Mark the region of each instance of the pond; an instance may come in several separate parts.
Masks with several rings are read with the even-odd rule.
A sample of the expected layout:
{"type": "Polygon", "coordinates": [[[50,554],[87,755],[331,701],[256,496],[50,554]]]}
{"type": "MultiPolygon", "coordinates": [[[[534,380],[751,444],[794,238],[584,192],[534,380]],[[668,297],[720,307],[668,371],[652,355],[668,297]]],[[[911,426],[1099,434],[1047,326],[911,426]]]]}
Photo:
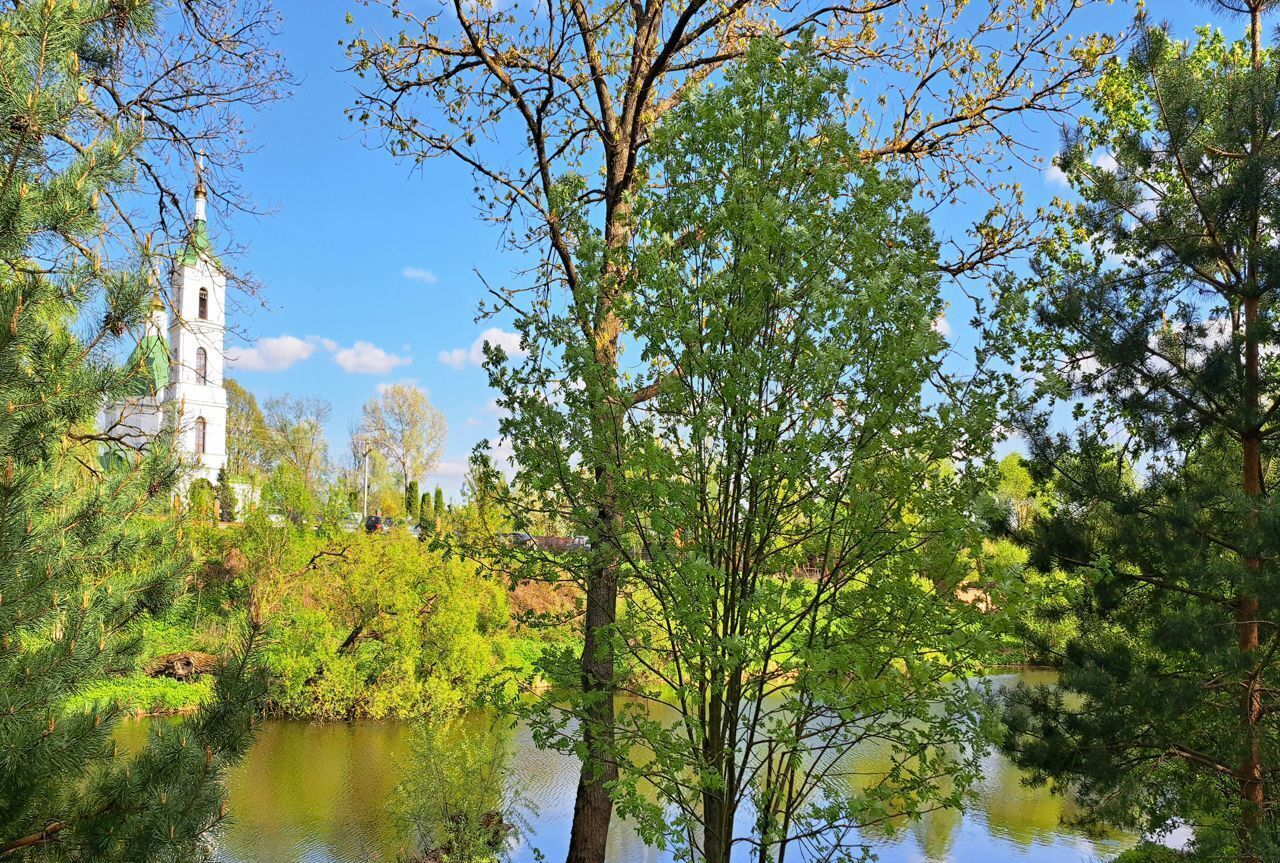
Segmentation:
{"type": "MultiPolygon", "coordinates": [[[[231,773],[229,809],[232,819],[219,840],[219,859],[231,863],[350,863],[357,861],[393,861],[412,848],[406,832],[388,811],[394,788],[411,767],[411,726],[398,722],[316,723],[273,719],[263,724],[247,759],[231,773]]],[[[876,854],[883,863],[1079,863],[1109,859],[1131,844],[1126,838],[1092,838],[1062,823],[1062,815],[1070,815],[1070,803],[1044,789],[1023,787],[1018,769],[994,754],[988,758],[978,799],[967,812],[931,812],[896,836],[876,840],[876,854]]],[[[577,762],[570,757],[537,749],[526,731],[519,729],[514,735],[511,771],[522,798],[537,808],[525,815],[529,833],[513,858],[519,863],[535,863],[538,851],[551,863],[564,859],[577,775],[577,762]]],[[[608,863],[662,863],[671,857],[645,846],[627,824],[615,822],[609,838],[608,863]]],[[[1046,679],[1041,675],[1030,673],[996,679],[997,684],[1046,679]]],[[[129,736],[142,734],[145,720],[122,731],[129,736]]]]}

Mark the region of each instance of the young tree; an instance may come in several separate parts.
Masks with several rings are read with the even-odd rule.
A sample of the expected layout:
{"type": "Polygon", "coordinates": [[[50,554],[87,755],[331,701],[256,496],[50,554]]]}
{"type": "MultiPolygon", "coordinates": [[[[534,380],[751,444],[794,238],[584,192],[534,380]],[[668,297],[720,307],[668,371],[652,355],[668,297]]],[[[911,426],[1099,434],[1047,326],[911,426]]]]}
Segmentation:
{"type": "MultiPolygon", "coordinates": [[[[392,155],[420,161],[443,154],[461,159],[477,176],[481,201],[517,250],[533,250],[539,263],[519,291],[500,292],[492,310],[512,311],[526,346],[540,357],[565,356],[564,368],[524,367],[530,376],[585,393],[570,424],[588,431],[557,452],[538,441],[509,440],[529,486],[537,488],[578,476],[577,464],[593,479],[589,491],[573,485],[573,521],[591,543],[591,568],[586,577],[581,685],[591,697],[579,724],[583,765],[568,853],[569,863],[602,863],[612,811],[608,788],[618,777],[613,752],[615,641],[609,632],[617,617],[619,552],[627,529],[618,510],[624,415],[653,393],[652,381],[635,381],[621,369],[622,313],[636,278],[628,254],[637,226],[632,202],[647,182],[638,169],[643,149],[659,120],[720,69],[742,55],[753,36],[771,33],[785,39],[814,29],[820,49],[875,85],[875,94],[846,106],[864,131],[857,159],[892,161],[926,181],[921,192],[939,203],[966,197],[971,184],[982,187],[977,219],[965,245],[940,267],[956,275],[981,268],[1035,239],[1021,214],[1019,189],[978,166],[1018,149],[1018,125],[1032,115],[1060,110],[1110,40],[1067,41],[1065,31],[1079,9],[1093,4],[1079,0],[990,0],[985,14],[958,0],[860,0],[851,4],[796,6],[764,0],[675,0],[626,6],[585,0],[549,0],[534,12],[500,3],[455,3],[425,14],[401,0],[368,0],[384,14],[370,17],[370,27],[399,31],[384,35],[357,34],[347,45],[354,72],[368,82],[350,115],[374,129],[392,155]],[[539,326],[548,310],[569,312],[555,328],[539,326]],[[526,146],[515,153],[509,145],[513,130],[526,146]]],[[[502,406],[518,415],[526,406],[509,401],[502,406]]]]}
{"type": "Polygon", "coordinates": [[[1079,425],[1072,436],[1050,434],[1045,416],[1027,421],[1038,469],[1051,476],[1060,504],[1040,529],[1034,562],[1080,572],[1090,587],[1080,604],[1081,630],[1064,654],[1058,691],[1019,691],[1008,700],[1008,748],[1027,768],[1071,786],[1096,816],[1156,832],[1180,823],[1194,825],[1201,850],[1254,862],[1280,855],[1280,715],[1276,702],[1280,688],[1280,520],[1267,475],[1280,439],[1280,338],[1276,315],[1280,211],[1274,179],[1280,171],[1280,53],[1262,41],[1264,1],[1241,0],[1249,20],[1248,39],[1236,44],[1205,28],[1191,44],[1175,41],[1160,28],[1148,28],[1127,61],[1111,63],[1093,92],[1094,111],[1059,159],[1083,202],[1064,211],[1057,240],[1043,260],[1039,313],[1051,395],[1075,401],[1079,425]]]}
{"type": "Polygon", "coordinates": [[[422,492],[420,500],[419,519],[418,523],[420,528],[424,530],[434,530],[435,524],[435,514],[432,496],[430,492],[422,492]]]}
{"type": "Polygon", "coordinates": [[[198,477],[192,481],[187,493],[189,512],[193,518],[207,522],[216,522],[215,506],[217,498],[215,488],[208,480],[202,477],[198,477]]]}
{"type": "Polygon", "coordinates": [[[447,516],[447,508],[442,488],[437,486],[434,491],[433,505],[434,517],[437,524],[447,516]]]}
{"type": "Polygon", "coordinates": [[[266,450],[273,466],[287,465],[314,492],[328,467],[328,447],[323,428],[332,413],[332,404],[324,399],[312,397],[298,397],[286,394],[266,401],[264,408],[266,450]]]}
{"type": "Polygon", "coordinates": [[[420,497],[417,480],[414,480],[409,483],[405,493],[405,513],[408,520],[416,524],[420,519],[420,497]]]}
{"type": "Polygon", "coordinates": [[[425,392],[414,385],[400,383],[389,386],[364,405],[361,427],[363,439],[376,448],[399,469],[406,501],[410,484],[425,475],[439,461],[447,434],[447,425],[443,414],[431,404],[425,392]]]}
{"type": "Polygon", "coordinates": [[[243,655],[219,669],[215,701],[189,721],[154,729],[142,750],[125,755],[112,738],[120,711],[109,703],[73,711],[68,702],[89,686],[136,667],[142,623],[170,608],[191,565],[181,514],[170,507],[182,470],[169,433],[160,434],[146,452],[131,452],[106,474],[97,469],[101,440],[94,427],[101,405],[136,391],[147,369],[119,367],[109,359],[122,350],[126,332],[142,325],[150,297],[153,262],[140,249],[114,244],[102,213],[112,198],[124,195],[136,170],[145,170],[142,130],[133,122],[105,126],[87,92],[118,75],[123,44],[155,46],[155,4],[20,2],[0,11],[0,221],[0,402],[0,566],[0,854],[12,860],[46,859],[109,861],[198,858],[207,850],[208,833],[223,819],[221,776],[249,743],[260,678],[243,655]],[[109,249],[128,264],[103,259],[109,249]]]}
{"type": "MultiPolygon", "coordinates": [[[[645,706],[618,715],[619,805],[642,816],[644,830],[676,844],[682,860],[727,863],[746,846],[759,863],[803,852],[814,860],[856,858],[857,828],[959,800],[978,765],[946,757],[978,735],[975,693],[949,681],[975,667],[979,612],[957,599],[962,551],[977,538],[966,512],[972,491],[949,463],[984,456],[992,439],[995,399],[978,385],[964,412],[945,402],[926,405],[947,344],[932,326],[941,309],[935,242],[926,219],[906,206],[910,187],[856,161],[857,142],[838,120],[845,74],[822,65],[804,41],[790,50],[761,37],[719,87],[676,108],[655,132],[644,164],[653,190],[637,199],[636,288],[622,318],[642,346],[646,377],[663,381],[650,400],[627,414],[626,479],[617,496],[636,546],[621,549],[625,607],[618,629],[636,673],[619,684],[645,706]],[[840,756],[875,741],[887,778],[861,788],[840,756]],[[654,757],[632,766],[626,752],[634,747],[654,757]],[[698,225],[697,237],[672,242],[687,225],[698,225]]],[[[556,500],[537,494],[537,510],[552,509],[556,500]]],[[[553,421],[525,412],[530,426],[553,421]]],[[[526,440],[534,429],[512,426],[526,440]]]]}
{"type": "Polygon", "coordinates": [[[217,476],[217,482],[215,490],[218,503],[218,511],[219,519],[224,522],[232,522],[236,520],[236,513],[238,504],[235,491],[230,482],[225,466],[219,469],[217,476]]]}

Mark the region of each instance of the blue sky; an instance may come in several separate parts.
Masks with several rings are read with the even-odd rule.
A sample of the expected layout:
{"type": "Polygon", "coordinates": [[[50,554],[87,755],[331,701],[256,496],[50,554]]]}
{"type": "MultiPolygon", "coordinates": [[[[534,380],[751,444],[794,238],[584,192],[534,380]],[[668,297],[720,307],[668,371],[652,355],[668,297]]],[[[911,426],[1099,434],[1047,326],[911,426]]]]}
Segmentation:
{"type": "MultiPolygon", "coordinates": [[[[352,3],[329,0],[278,0],[285,19],[280,46],[300,83],[292,98],[254,116],[254,136],[260,148],[245,157],[244,185],[266,216],[240,215],[212,224],[215,245],[245,247],[235,264],[248,270],[264,285],[260,300],[233,296],[228,322],[240,335],[227,345],[240,356],[231,374],[261,400],[282,393],[324,397],[335,405],[328,432],[332,456],[343,458],[349,428],[380,385],[407,379],[424,388],[449,421],[445,459],[429,481],[456,496],[468,453],[479,438],[495,438],[498,418],[479,358],[479,345],[490,327],[511,328],[502,321],[476,321],[476,308],[484,289],[476,270],[495,283],[507,281],[517,261],[501,250],[498,229],[479,220],[472,204],[472,179],[457,163],[438,159],[417,170],[365,145],[358,128],[342,115],[354,97],[354,78],[341,70],[345,62],[339,41],[353,31],[343,20],[352,3]]],[[[1187,0],[1149,0],[1151,16],[1171,22],[1180,37],[1215,18],[1210,9],[1187,0]]],[[[1015,165],[1011,169],[1026,188],[1030,207],[1066,192],[1045,169],[1015,165]]],[[[1119,28],[1131,20],[1134,4],[1120,2],[1081,21],[1080,29],[1119,28]]],[[[1046,158],[1058,145],[1058,130],[1048,125],[1026,132],[1046,158]]],[[[954,340],[963,345],[964,314],[949,316],[954,340]]],[[[1229,36],[1240,33],[1240,23],[1225,22],[1229,36]]],[[[505,336],[490,330],[491,341],[505,336]]]]}

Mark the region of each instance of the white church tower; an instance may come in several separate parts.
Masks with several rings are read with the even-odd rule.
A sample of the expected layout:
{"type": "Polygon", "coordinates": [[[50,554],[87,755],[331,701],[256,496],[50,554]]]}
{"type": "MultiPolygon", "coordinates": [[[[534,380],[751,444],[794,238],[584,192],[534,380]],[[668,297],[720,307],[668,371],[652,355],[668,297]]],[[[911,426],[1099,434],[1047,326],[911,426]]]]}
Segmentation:
{"type": "Polygon", "coordinates": [[[216,483],[217,473],[227,462],[227,398],[223,383],[226,310],[226,276],[209,240],[206,219],[206,194],[202,177],[198,175],[194,196],[194,222],[184,250],[174,263],[171,280],[172,319],[169,325],[169,382],[163,400],[175,414],[179,430],[178,448],[194,465],[193,475],[216,483]]]}

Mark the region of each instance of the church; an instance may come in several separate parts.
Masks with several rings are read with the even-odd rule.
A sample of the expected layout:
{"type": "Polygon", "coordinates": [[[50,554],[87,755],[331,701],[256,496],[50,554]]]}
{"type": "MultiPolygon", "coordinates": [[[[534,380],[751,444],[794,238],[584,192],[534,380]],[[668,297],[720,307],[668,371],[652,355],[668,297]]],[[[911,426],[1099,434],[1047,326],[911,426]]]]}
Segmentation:
{"type": "Polygon", "coordinates": [[[128,398],[105,406],[102,417],[103,432],[127,449],[142,449],[166,422],[178,423],[178,450],[190,466],[189,481],[202,478],[214,483],[227,462],[227,397],[223,382],[227,281],[221,262],[213,252],[208,234],[206,214],[206,189],[198,177],[194,192],[194,221],[182,251],[172,264],[169,287],[172,315],[157,291],[138,343],[129,360],[130,368],[139,363],[148,371],[128,398]]]}

